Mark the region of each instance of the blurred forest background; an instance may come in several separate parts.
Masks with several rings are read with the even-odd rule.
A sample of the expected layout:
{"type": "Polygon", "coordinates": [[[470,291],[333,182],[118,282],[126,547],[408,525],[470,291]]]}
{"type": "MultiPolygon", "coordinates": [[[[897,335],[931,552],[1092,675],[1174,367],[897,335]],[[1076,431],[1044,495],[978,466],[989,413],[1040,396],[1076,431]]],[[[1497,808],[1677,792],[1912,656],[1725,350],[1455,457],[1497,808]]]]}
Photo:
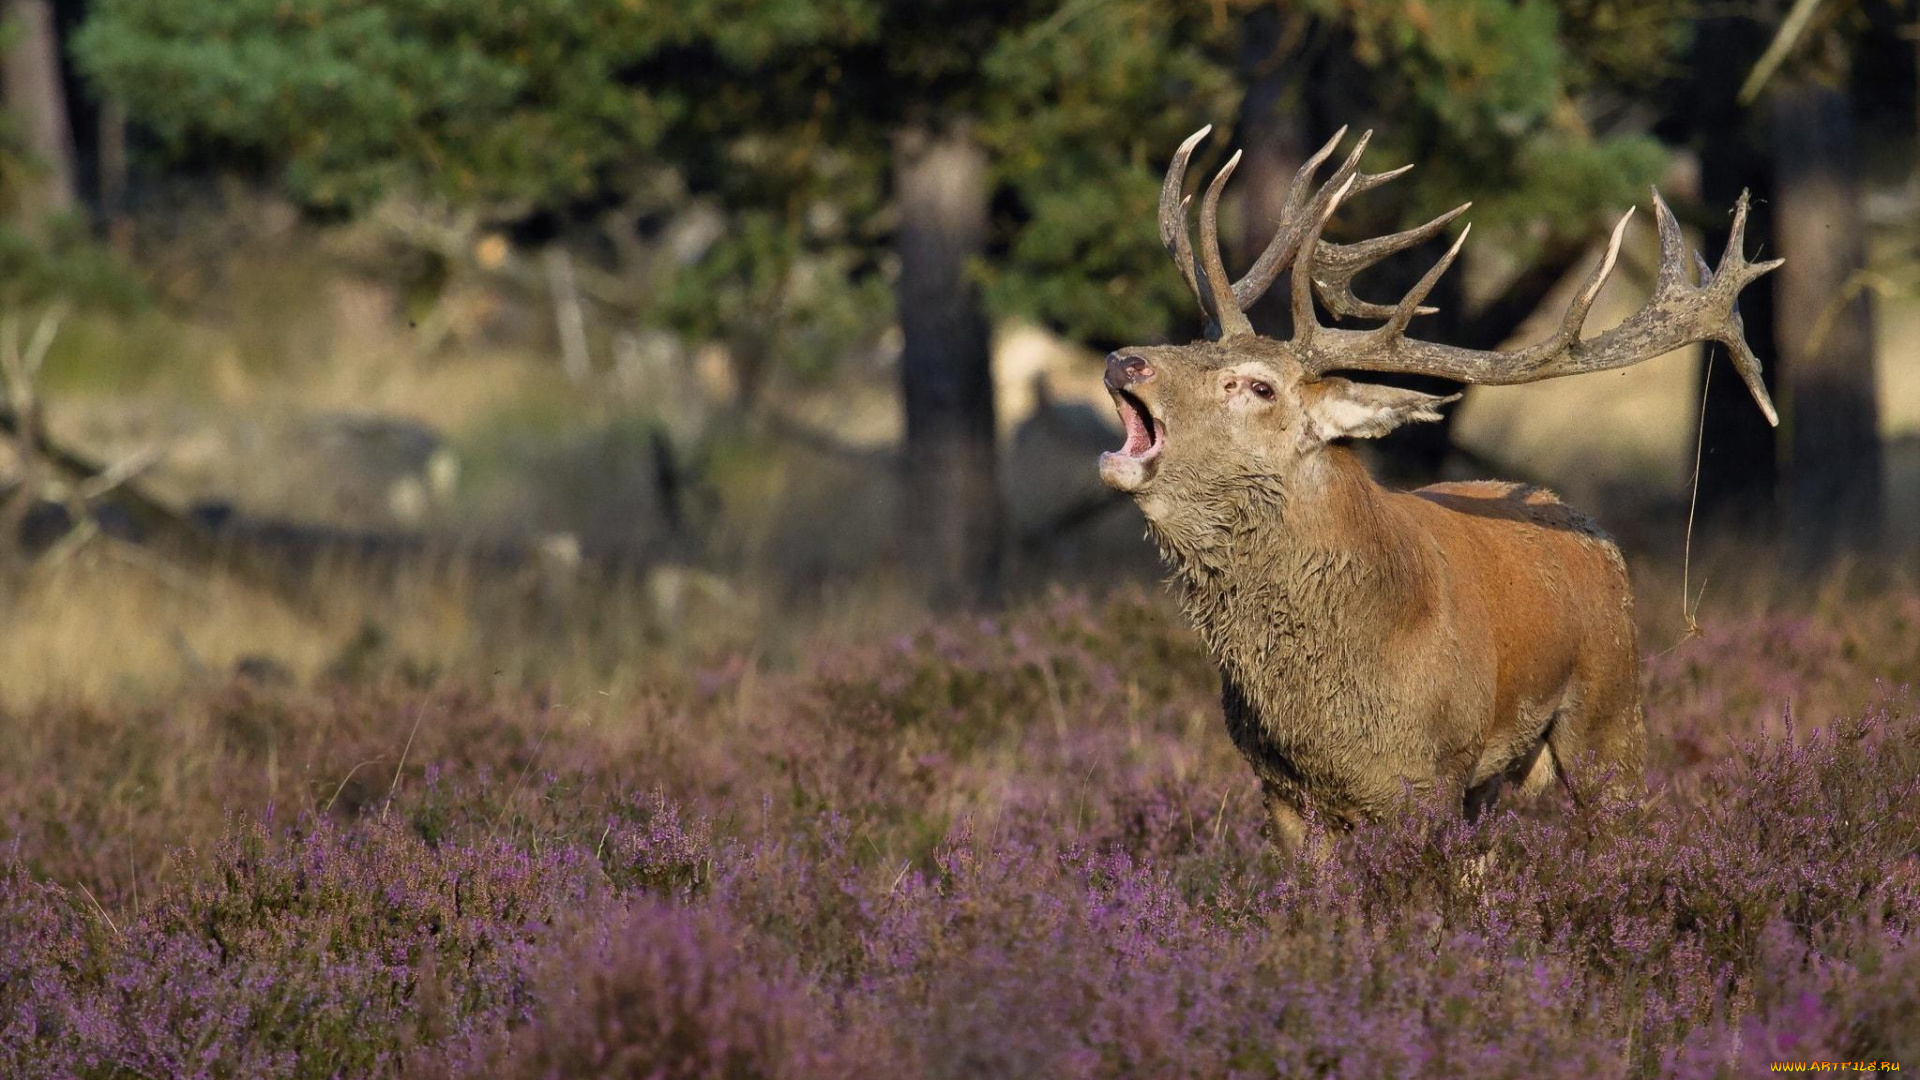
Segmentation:
{"type": "MultiPolygon", "coordinates": [[[[1098,363],[1116,345],[1189,338],[1199,322],[1153,231],[1164,162],[1187,133],[1214,123],[1204,168],[1244,148],[1225,217],[1241,266],[1264,244],[1287,178],[1340,125],[1375,129],[1371,167],[1420,166],[1335,222],[1345,237],[1386,233],[1471,198],[1476,236],[1419,336],[1486,348],[1529,333],[1535,312],[1556,310],[1616,216],[1657,183],[1705,250],[1718,250],[1740,189],[1756,194],[1750,249],[1789,261],[1744,294],[1746,325],[1784,414],[1770,430],[1724,362],[1694,350],[1632,369],[1529,387],[1472,391],[1450,417],[1367,448],[1396,483],[1485,474],[1545,482],[1598,514],[1648,566],[1678,559],[1700,439],[1698,582],[1760,566],[1899,565],[1920,546],[1920,11],[1880,0],[353,0],[5,0],[0,182],[0,700],[120,693],[236,668],[273,679],[379,664],[468,665],[511,680],[557,658],[590,669],[727,642],[778,653],[784,626],[880,628],[925,608],[988,605],[1053,582],[1135,581],[1157,575],[1133,508],[1098,485],[1095,456],[1120,442],[1098,363]]],[[[1599,332],[1643,299],[1655,260],[1644,224],[1588,328],[1599,332]]],[[[1361,292],[1397,296],[1438,250],[1372,271],[1361,292]]]]}

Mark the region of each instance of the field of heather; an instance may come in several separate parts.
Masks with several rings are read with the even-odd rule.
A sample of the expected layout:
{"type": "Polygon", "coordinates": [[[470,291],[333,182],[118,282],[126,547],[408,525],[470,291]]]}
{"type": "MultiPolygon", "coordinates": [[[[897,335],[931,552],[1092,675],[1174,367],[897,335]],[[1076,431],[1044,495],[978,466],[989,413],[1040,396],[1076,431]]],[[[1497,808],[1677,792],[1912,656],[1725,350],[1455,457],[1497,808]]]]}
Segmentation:
{"type": "Polygon", "coordinates": [[[1461,1077],[1754,1076],[1776,1061],[1920,1059],[1920,703],[1900,687],[1920,676],[1920,590],[1893,588],[1806,605],[1811,614],[1724,614],[1678,645],[1653,640],[1645,675],[1655,756],[1645,805],[1504,809],[1469,827],[1412,814],[1343,839],[1325,861],[1284,861],[1264,846],[1251,777],[1220,731],[1212,669],[1157,592],[1056,593],[995,617],[944,622],[772,665],[748,651],[715,650],[626,694],[533,695],[477,679],[396,671],[302,684],[238,679],[144,707],[39,705],[0,715],[0,1074],[9,1077],[1461,1077]]]}

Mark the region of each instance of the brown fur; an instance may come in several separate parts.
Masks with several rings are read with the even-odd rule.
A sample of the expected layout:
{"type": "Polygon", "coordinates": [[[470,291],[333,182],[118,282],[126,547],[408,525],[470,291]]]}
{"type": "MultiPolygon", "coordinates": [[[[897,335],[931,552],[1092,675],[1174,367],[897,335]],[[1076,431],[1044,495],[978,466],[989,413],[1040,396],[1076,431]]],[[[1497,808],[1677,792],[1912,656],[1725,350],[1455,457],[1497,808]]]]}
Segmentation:
{"type": "Polygon", "coordinates": [[[1297,848],[1307,812],[1335,825],[1375,817],[1412,793],[1441,797],[1473,813],[1510,782],[1531,793],[1586,770],[1623,788],[1639,782],[1644,748],[1630,592],[1620,552],[1588,519],[1540,489],[1501,483],[1454,483],[1397,493],[1377,486],[1339,436],[1380,433],[1407,419],[1431,418],[1441,398],[1305,375],[1279,342],[1260,340],[1126,351],[1150,364],[1151,376],[1124,388],[1150,409],[1163,437],[1150,465],[1102,461],[1109,482],[1135,494],[1180,588],[1185,610],[1220,668],[1228,732],[1262,781],[1276,841],[1297,848]]]}

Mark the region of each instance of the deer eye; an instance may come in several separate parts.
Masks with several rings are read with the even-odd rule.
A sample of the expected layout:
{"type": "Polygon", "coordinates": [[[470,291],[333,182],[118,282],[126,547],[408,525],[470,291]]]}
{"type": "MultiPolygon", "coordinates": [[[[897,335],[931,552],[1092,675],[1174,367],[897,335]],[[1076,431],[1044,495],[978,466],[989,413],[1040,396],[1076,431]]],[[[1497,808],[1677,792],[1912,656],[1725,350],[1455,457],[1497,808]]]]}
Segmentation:
{"type": "Polygon", "coordinates": [[[1274,399],[1274,392],[1272,388],[1268,383],[1261,381],[1255,381],[1250,384],[1251,391],[1262,399],[1270,401],[1274,399]]]}

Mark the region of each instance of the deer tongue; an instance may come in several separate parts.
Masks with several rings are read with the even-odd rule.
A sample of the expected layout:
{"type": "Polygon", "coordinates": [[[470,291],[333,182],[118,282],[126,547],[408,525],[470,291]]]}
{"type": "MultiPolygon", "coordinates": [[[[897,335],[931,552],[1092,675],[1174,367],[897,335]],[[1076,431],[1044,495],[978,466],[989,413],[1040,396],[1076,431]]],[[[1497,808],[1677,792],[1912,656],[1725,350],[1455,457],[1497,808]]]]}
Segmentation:
{"type": "Polygon", "coordinates": [[[1155,423],[1151,413],[1137,397],[1124,391],[1117,391],[1114,395],[1118,412],[1126,433],[1126,442],[1115,453],[1122,456],[1143,460],[1157,450],[1159,441],[1155,423]]]}

